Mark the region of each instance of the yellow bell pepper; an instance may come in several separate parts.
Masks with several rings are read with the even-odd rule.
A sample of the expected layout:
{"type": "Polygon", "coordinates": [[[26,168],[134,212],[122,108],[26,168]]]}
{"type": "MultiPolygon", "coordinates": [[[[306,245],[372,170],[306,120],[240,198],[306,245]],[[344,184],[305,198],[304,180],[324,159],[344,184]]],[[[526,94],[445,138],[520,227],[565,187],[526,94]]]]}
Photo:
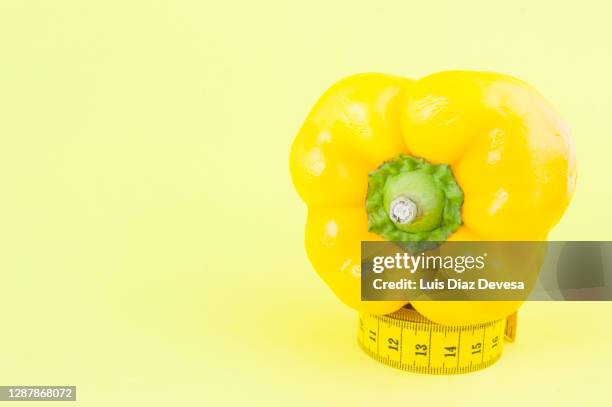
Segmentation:
{"type": "MultiPolygon", "coordinates": [[[[305,243],[308,256],[314,268],[340,299],[352,308],[368,313],[391,313],[407,303],[392,301],[368,302],[360,300],[360,242],[382,240],[408,241],[481,240],[544,240],[552,227],[559,221],[573,194],[576,178],[574,153],[568,129],[545,99],[527,84],[507,75],[486,72],[450,71],[437,73],[415,81],[399,77],[373,73],[351,76],[333,85],[318,101],[307,117],[292,145],[290,156],[291,175],[296,189],[308,207],[305,243]]],[[[411,303],[417,310],[431,320],[449,325],[485,321],[510,315],[520,306],[520,302],[445,302],[424,301],[411,303]]]]}

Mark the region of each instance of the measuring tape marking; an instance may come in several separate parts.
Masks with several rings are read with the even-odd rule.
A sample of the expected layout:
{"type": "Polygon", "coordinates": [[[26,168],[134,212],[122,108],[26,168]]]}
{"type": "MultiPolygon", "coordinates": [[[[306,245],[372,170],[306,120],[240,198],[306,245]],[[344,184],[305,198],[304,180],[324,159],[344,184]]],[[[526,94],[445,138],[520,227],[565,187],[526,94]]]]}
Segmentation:
{"type": "Polygon", "coordinates": [[[432,323],[413,310],[403,309],[390,315],[380,315],[360,314],[359,321],[358,341],[361,348],[371,357],[383,363],[399,369],[421,373],[440,374],[465,373],[485,368],[496,362],[501,354],[506,323],[505,319],[465,326],[448,326],[432,323]]]}

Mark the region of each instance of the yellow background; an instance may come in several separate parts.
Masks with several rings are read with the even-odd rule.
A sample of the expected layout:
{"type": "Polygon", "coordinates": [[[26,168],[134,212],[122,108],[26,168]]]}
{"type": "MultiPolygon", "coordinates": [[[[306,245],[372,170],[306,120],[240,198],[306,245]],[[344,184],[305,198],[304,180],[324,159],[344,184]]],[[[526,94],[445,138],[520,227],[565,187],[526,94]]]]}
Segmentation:
{"type": "Polygon", "coordinates": [[[609,368],[612,363],[610,303],[529,303],[521,310],[518,343],[507,347],[501,361],[485,371],[456,377],[437,377],[409,374],[387,368],[367,358],[355,345],[356,315],[341,305],[311,270],[302,247],[305,208],[293,190],[287,170],[290,142],[315,99],[334,81],[355,72],[378,71],[414,77],[452,68],[502,71],[529,81],[551,100],[573,128],[579,163],[579,183],[575,199],[551,239],[611,239],[610,180],[612,65],[610,7],[606,1],[261,1],[51,1],[1,0],[0,9],[0,385],[75,384],[80,406],[298,404],[391,406],[464,401],[501,405],[575,405],[609,399],[609,368]]]}

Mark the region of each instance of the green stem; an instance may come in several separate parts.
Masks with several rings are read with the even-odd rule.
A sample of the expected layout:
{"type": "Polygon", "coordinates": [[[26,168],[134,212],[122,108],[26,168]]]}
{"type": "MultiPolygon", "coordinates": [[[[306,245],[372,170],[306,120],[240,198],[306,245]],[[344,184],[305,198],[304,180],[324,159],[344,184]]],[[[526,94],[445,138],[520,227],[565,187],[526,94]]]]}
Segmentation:
{"type": "Polygon", "coordinates": [[[405,155],[401,155],[395,159],[384,163],[370,174],[366,204],[369,222],[369,230],[378,234],[388,240],[413,242],[426,241],[443,241],[461,225],[461,208],[463,201],[463,193],[456,181],[449,166],[444,164],[430,164],[426,160],[405,155]]]}

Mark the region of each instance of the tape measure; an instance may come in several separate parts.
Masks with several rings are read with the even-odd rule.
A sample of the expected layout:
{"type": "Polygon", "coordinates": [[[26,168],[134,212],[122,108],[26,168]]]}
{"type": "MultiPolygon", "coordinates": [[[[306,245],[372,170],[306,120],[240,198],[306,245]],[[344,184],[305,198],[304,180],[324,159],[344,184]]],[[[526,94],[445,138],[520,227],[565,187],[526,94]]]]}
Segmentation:
{"type": "Polygon", "coordinates": [[[361,347],[368,355],[382,363],[405,371],[433,374],[454,374],[471,372],[488,367],[497,361],[501,355],[504,340],[514,341],[516,329],[516,313],[507,318],[484,323],[462,326],[450,326],[437,324],[428,320],[412,308],[403,308],[398,311],[388,315],[359,314],[358,341],[361,347]]]}

